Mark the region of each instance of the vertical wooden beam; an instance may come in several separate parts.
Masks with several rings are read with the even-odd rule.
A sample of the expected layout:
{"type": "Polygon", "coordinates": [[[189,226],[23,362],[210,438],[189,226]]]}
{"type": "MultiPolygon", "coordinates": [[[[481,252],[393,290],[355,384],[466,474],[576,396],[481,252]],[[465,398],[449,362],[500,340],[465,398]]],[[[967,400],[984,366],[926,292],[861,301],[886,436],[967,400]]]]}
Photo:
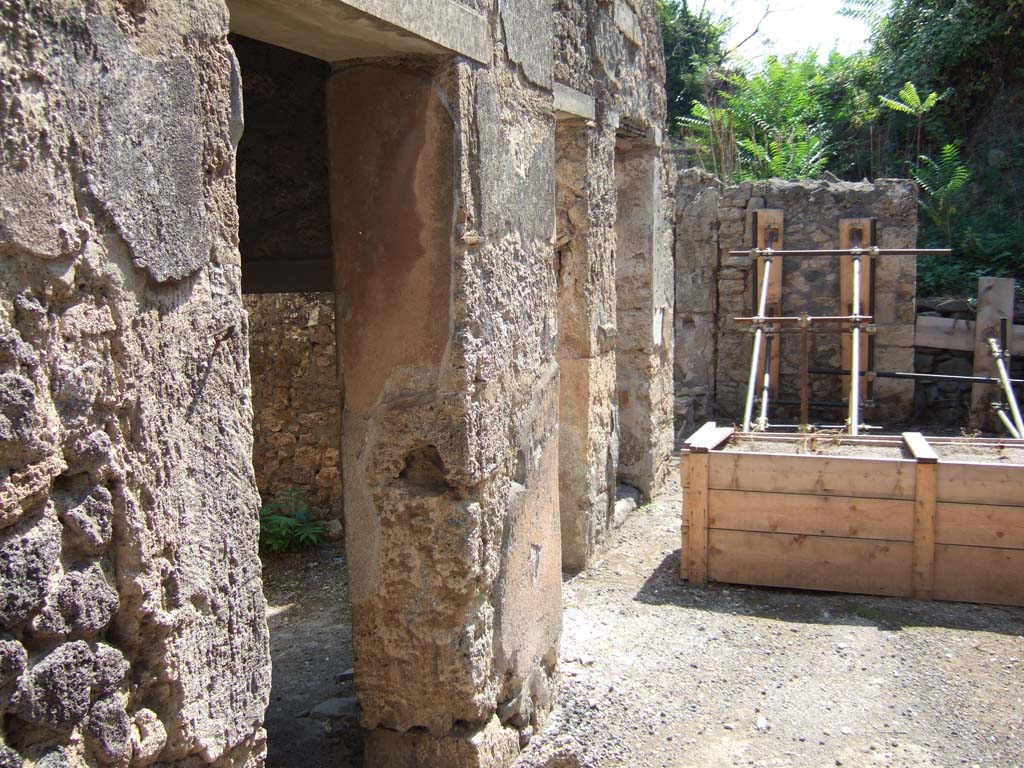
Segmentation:
{"type": "MultiPolygon", "coordinates": [[[[848,218],[839,220],[839,249],[852,249],[854,242],[853,232],[859,229],[861,246],[866,248],[873,244],[872,236],[874,219],[870,218],[848,218]]],[[[841,301],[839,314],[850,314],[852,310],[853,290],[853,261],[851,256],[840,256],[840,287],[841,301]]],[[[874,309],[871,300],[871,273],[875,266],[873,257],[865,256],[861,258],[861,315],[873,315],[874,309]]],[[[842,367],[852,370],[851,351],[852,345],[849,333],[842,333],[841,338],[841,353],[842,367]]],[[[860,370],[866,370],[868,363],[868,341],[865,336],[860,348],[860,370]]],[[[867,399],[868,382],[866,377],[862,377],[860,387],[862,401],[867,399]]],[[[842,377],[843,391],[849,392],[849,377],[842,377]]]]}
{"type": "Polygon", "coordinates": [[[913,542],[912,547],[912,597],[919,599],[932,599],[934,582],[935,538],[938,458],[921,433],[908,432],[903,434],[904,441],[916,460],[913,542]]]}
{"type": "Polygon", "coordinates": [[[684,522],[687,526],[686,549],[682,552],[686,576],[691,584],[704,585],[707,581],[708,559],[708,474],[710,455],[707,449],[695,448],[683,457],[684,473],[684,522]]]}
{"type": "MultiPolygon", "coordinates": [[[[768,247],[770,231],[775,233],[772,243],[773,250],[778,251],[783,249],[784,216],[782,209],[761,209],[754,211],[755,247],[762,249],[768,247]]],[[[772,257],[772,264],[767,294],[766,316],[778,316],[782,314],[782,295],[783,259],[779,254],[772,257]]],[[[780,362],[780,343],[772,344],[769,393],[771,398],[777,397],[780,362]]],[[[759,256],[757,263],[754,311],[756,313],[758,304],[757,300],[763,276],[764,258],[759,256]]],[[[764,360],[765,342],[762,340],[761,360],[764,360]]]]}
{"type": "MultiPolygon", "coordinates": [[[[994,377],[998,375],[996,364],[990,353],[987,339],[994,335],[998,338],[1001,318],[1009,318],[1012,324],[1014,304],[1014,291],[1015,281],[1011,278],[1001,278],[981,277],[978,282],[978,307],[975,325],[975,337],[973,370],[975,376],[989,376],[994,377]]],[[[998,384],[973,384],[971,392],[969,426],[973,429],[997,429],[989,405],[992,399],[998,395],[998,384]]]]}

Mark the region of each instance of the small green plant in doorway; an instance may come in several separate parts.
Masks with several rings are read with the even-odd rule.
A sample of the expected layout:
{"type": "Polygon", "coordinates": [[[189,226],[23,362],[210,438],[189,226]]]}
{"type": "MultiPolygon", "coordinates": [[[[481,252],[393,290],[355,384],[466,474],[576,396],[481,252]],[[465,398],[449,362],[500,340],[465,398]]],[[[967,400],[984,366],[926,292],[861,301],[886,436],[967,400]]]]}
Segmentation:
{"type": "Polygon", "coordinates": [[[325,527],[323,521],[314,518],[307,499],[301,490],[293,488],[282,492],[273,500],[262,507],[259,514],[260,530],[260,548],[269,552],[278,552],[316,546],[323,542],[325,527]]]}

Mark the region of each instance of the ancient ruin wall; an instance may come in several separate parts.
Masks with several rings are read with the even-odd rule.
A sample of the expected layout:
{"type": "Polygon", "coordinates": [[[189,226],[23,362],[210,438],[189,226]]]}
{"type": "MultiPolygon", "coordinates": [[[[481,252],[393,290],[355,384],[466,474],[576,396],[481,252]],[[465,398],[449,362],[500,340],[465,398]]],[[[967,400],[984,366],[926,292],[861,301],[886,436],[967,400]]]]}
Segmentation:
{"type": "MultiPolygon", "coordinates": [[[[875,217],[879,247],[912,249],[916,244],[916,189],[911,181],[880,179],[873,183],[766,181],[721,188],[714,179],[696,170],[680,174],[677,200],[675,409],[677,429],[683,434],[709,418],[741,419],[752,340],[731,318],[752,315],[752,260],[747,256],[729,256],[729,250],[750,249],[752,211],[762,208],[783,209],[785,249],[837,249],[839,218],[875,217]]],[[[875,322],[877,326],[875,364],[878,370],[912,371],[916,266],[914,256],[880,257],[877,262],[875,322]]],[[[840,315],[839,259],[817,257],[783,262],[783,314],[840,315]]],[[[913,383],[882,378],[874,383],[875,408],[866,411],[866,418],[881,421],[906,420],[912,415],[913,383]]],[[[799,343],[795,337],[785,340],[782,349],[779,397],[798,398],[799,343]]],[[[823,334],[813,338],[811,367],[840,368],[839,334],[823,334]]],[[[811,399],[833,402],[845,398],[838,378],[812,377],[811,399]]],[[[835,410],[811,418],[843,421],[845,414],[835,410]]]]}
{"type": "Polygon", "coordinates": [[[0,15],[0,114],[4,135],[0,166],[0,475],[0,764],[20,766],[22,757],[48,765],[259,765],[264,750],[261,723],[270,687],[267,629],[256,546],[258,497],[250,463],[251,431],[246,318],[242,310],[233,169],[241,122],[238,72],[227,39],[227,15],[221,2],[192,2],[186,15],[178,3],[127,4],[102,0],[87,5],[15,0],[0,15]]]}
{"type": "Polygon", "coordinates": [[[244,305],[249,315],[254,440],[253,461],[257,484],[264,504],[286,492],[298,489],[320,517],[342,519],[341,467],[340,463],[341,393],[338,381],[335,336],[335,294],[330,293],[251,294],[244,297],[244,305]]]}
{"type": "Polygon", "coordinates": [[[560,485],[564,568],[582,569],[614,520],[617,479],[635,485],[648,495],[656,493],[664,477],[671,445],[672,204],[673,170],[660,145],[665,122],[664,69],[659,28],[654,3],[606,3],[593,0],[559,0],[555,15],[555,82],[594,100],[594,119],[561,115],[556,136],[557,267],[559,292],[560,438],[560,485]],[[616,163],[616,157],[628,149],[634,163],[616,163]],[[627,190],[620,210],[620,186],[627,190]],[[624,400],[629,419],[620,418],[624,400]]]}

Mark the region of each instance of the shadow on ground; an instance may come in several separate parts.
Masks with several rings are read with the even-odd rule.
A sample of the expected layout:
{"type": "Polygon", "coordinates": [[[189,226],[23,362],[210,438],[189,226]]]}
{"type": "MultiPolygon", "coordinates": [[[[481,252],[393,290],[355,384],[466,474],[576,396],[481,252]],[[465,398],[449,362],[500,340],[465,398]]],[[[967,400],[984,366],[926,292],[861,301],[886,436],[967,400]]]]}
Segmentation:
{"type": "Polygon", "coordinates": [[[666,556],[635,595],[635,601],[651,605],[670,605],[729,614],[773,619],[792,623],[873,626],[881,630],[896,631],[912,627],[938,627],[957,630],[990,632],[1020,636],[1024,630],[1024,608],[917,600],[836,593],[712,583],[704,587],[695,587],[679,578],[680,550],[676,549],[666,556]]]}

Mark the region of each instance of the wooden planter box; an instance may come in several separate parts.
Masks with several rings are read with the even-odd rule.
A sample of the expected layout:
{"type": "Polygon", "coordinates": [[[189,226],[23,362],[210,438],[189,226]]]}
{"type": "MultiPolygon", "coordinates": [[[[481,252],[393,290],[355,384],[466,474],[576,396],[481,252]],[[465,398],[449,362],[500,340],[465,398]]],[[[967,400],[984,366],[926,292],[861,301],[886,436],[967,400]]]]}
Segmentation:
{"type": "Polygon", "coordinates": [[[682,459],[683,505],[681,574],[692,583],[718,582],[1024,606],[1024,441],[962,438],[923,438],[918,432],[886,437],[795,436],[766,434],[740,434],[712,422],[705,425],[686,442],[682,459]]]}

